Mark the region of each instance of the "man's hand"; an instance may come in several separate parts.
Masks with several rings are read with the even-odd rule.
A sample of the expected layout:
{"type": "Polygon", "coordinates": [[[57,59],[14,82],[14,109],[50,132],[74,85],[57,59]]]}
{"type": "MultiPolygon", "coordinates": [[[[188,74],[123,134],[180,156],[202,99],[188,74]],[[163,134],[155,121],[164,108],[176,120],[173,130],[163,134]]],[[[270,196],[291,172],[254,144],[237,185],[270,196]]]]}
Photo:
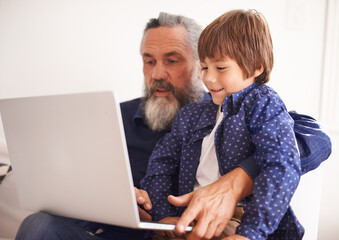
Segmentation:
{"type": "MultiPolygon", "coordinates": [[[[148,210],[152,209],[152,205],[149,197],[146,191],[144,190],[139,189],[135,187],[134,187],[136,199],[137,203],[143,205],[144,209],[148,210]]],[[[138,205],[139,215],[139,216],[141,220],[150,221],[153,219],[151,217],[145,210],[141,209],[138,205]]]]}
{"type": "Polygon", "coordinates": [[[249,239],[248,238],[241,235],[236,234],[222,239],[223,240],[251,240],[249,239]]]}
{"type": "Polygon", "coordinates": [[[223,176],[217,181],[211,184],[190,193],[177,197],[171,195],[168,197],[168,201],[175,206],[188,206],[176,224],[176,230],[180,233],[184,233],[187,226],[195,219],[197,222],[192,232],[187,234],[187,239],[199,239],[203,238],[208,239],[220,236],[226,226],[233,215],[237,204],[241,199],[249,195],[253,190],[253,181],[242,168],[237,168],[223,176]]]}
{"type": "MultiPolygon", "coordinates": [[[[162,236],[160,237],[171,239],[180,237],[184,234],[182,234],[176,231],[155,231],[154,230],[155,234],[162,236]]],[[[162,219],[158,222],[169,224],[173,224],[175,225],[179,219],[179,217],[167,217],[162,219]]]]}

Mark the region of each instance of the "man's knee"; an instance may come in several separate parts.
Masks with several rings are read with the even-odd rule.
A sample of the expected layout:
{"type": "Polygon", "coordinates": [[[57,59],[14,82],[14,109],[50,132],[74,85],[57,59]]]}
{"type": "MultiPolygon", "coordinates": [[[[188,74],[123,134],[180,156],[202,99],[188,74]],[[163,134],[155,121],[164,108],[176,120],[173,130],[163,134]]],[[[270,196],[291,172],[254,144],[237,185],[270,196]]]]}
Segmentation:
{"type": "MultiPolygon", "coordinates": [[[[16,236],[16,240],[26,240],[33,239],[37,240],[42,239],[47,239],[49,235],[50,236],[57,235],[53,233],[59,225],[55,224],[57,217],[47,214],[38,212],[30,215],[25,218],[21,224],[18,231],[16,236]]],[[[53,238],[48,238],[51,239],[53,238]]]]}

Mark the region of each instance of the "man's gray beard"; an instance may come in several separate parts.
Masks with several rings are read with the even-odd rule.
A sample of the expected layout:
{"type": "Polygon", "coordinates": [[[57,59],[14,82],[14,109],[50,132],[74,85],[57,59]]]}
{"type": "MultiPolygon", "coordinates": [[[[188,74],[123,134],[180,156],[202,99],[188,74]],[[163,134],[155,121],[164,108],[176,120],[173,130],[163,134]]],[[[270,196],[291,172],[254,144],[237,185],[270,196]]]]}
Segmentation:
{"type": "Polygon", "coordinates": [[[152,83],[149,90],[145,85],[144,92],[144,99],[142,105],[142,109],[147,123],[150,129],[154,131],[159,131],[171,128],[173,122],[177,114],[182,107],[186,105],[194,102],[200,99],[203,95],[203,90],[202,83],[201,79],[197,79],[196,73],[192,78],[191,84],[183,88],[180,92],[174,88],[174,86],[161,80],[156,80],[152,83]],[[174,98],[172,102],[166,98],[159,98],[152,95],[152,88],[154,88],[152,84],[157,85],[169,84],[169,89],[173,92],[174,98]],[[156,83],[156,81],[160,82],[160,84],[156,83]]]}
{"type": "Polygon", "coordinates": [[[175,98],[173,102],[168,102],[170,101],[166,98],[150,97],[152,98],[147,99],[144,106],[144,112],[147,124],[153,131],[160,131],[171,127],[172,123],[174,119],[181,107],[179,101],[175,98]]]}

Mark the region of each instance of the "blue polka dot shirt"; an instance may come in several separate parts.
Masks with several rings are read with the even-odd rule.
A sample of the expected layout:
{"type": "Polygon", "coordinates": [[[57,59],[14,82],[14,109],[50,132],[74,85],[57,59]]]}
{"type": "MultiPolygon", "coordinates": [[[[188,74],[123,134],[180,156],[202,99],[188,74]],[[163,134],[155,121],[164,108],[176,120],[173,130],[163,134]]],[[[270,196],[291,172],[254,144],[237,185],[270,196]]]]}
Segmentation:
{"type": "MultiPolygon", "coordinates": [[[[260,173],[254,180],[254,190],[252,195],[244,201],[246,207],[241,223],[236,232],[251,239],[301,239],[303,235],[303,228],[296,218],[289,204],[292,197],[298,185],[301,173],[300,158],[293,127],[295,123],[288,113],[283,102],[276,92],[267,85],[254,83],[247,88],[226,97],[223,102],[222,108],[224,116],[215,133],[215,146],[220,175],[224,175],[236,167],[245,159],[253,155],[253,159],[260,169],[260,173]]],[[[180,216],[184,209],[171,206],[167,200],[168,194],[181,195],[192,191],[194,184],[201,151],[202,139],[214,128],[218,106],[209,100],[194,103],[183,108],[176,118],[171,132],[158,142],[149,161],[146,177],[141,182],[141,187],[148,191],[154,208],[150,212],[154,220],[159,220],[168,216],[180,216]]]]}

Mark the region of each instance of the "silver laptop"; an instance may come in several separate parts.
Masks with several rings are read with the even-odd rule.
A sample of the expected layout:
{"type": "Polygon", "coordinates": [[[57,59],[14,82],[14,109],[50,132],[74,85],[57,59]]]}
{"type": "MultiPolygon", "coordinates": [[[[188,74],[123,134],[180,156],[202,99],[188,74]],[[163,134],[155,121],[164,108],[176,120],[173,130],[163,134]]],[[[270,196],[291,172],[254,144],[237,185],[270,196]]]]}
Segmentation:
{"type": "Polygon", "coordinates": [[[0,109],[10,160],[12,164],[14,177],[16,182],[19,200],[24,208],[33,211],[41,211],[57,215],[132,228],[173,230],[175,225],[146,222],[140,222],[135,196],[119,103],[112,92],[94,92],[71,94],[20,98],[0,100],[0,109]]]}

